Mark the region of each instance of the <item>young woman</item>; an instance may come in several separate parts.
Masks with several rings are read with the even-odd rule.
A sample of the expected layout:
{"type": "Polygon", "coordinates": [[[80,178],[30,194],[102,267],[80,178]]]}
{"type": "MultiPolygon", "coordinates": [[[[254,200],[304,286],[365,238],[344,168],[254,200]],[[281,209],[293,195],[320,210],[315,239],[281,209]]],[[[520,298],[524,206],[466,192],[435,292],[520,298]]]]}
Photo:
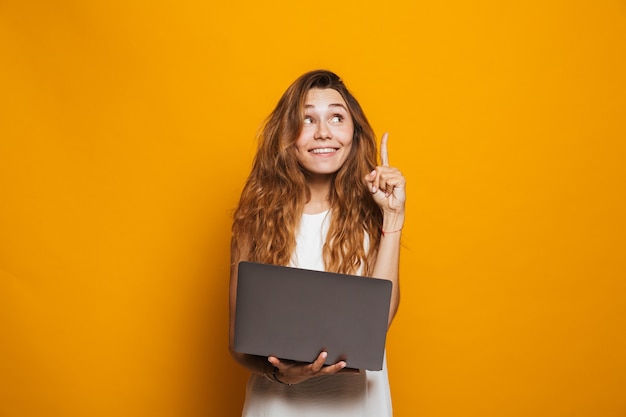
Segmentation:
{"type": "Polygon", "coordinates": [[[392,416],[391,401],[386,366],[380,371],[346,371],[344,361],[325,366],[326,352],[321,352],[313,363],[300,363],[239,353],[232,350],[236,301],[237,267],[241,260],[389,279],[393,284],[389,321],[390,325],[399,305],[399,280],[398,275],[401,231],[404,223],[405,199],[405,179],[399,170],[389,166],[387,151],[387,135],[382,136],[379,165],[377,161],[376,137],[359,104],[336,74],[322,69],[303,74],[288,88],[267,120],[260,134],[257,154],[234,216],[231,252],[230,317],[230,351],[236,361],[252,372],[247,388],[243,415],[247,417],[267,416],[280,417],[294,416],[311,417],[392,416]]]}

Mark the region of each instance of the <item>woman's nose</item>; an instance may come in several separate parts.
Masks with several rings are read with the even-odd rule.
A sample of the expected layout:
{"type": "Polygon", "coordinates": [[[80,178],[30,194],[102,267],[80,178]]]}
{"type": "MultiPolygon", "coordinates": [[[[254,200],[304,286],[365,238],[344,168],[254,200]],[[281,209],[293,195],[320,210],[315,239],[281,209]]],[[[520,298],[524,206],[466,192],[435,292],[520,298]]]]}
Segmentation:
{"type": "Polygon", "coordinates": [[[317,125],[317,126],[315,134],[315,139],[330,139],[332,136],[331,130],[329,128],[328,124],[324,121],[320,121],[317,125]]]}

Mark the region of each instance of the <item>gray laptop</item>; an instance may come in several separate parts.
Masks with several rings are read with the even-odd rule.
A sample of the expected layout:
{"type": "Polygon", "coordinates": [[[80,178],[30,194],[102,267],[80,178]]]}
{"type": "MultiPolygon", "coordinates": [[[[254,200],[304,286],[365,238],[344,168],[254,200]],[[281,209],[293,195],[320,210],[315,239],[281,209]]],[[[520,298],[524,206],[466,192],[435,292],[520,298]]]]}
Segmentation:
{"type": "Polygon", "coordinates": [[[341,274],[246,262],[240,262],[238,269],[237,304],[235,320],[234,350],[238,352],[266,356],[272,355],[282,359],[310,362],[314,361],[323,349],[329,353],[325,364],[332,364],[345,359],[348,368],[382,370],[392,285],[392,281],[341,274]]]}

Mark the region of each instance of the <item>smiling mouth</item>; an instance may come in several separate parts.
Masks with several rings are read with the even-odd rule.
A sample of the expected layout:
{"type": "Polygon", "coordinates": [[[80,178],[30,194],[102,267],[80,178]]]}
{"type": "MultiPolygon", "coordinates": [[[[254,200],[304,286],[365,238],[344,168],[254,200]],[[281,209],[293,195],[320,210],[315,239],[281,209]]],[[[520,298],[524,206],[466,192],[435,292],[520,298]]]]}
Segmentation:
{"type": "Polygon", "coordinates": [[[310,152],[314,154],[327,154],[336,152],[339,149],[335,148],[317,148],[309,151],[310,152]]]}

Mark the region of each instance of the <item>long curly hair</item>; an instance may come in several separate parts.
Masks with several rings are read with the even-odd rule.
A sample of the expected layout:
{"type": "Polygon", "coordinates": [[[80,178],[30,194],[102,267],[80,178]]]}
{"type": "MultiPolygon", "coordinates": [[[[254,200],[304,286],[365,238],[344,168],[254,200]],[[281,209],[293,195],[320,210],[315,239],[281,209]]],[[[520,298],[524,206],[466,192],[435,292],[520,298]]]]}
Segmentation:
{"type": "Polygon", "coordinates": [[[354,125],[354,134],[351,152],[343,165],[334,175],[329,197],[332,216],[326,241],[323,248],[323,257],[326,271],[355,274],[362,265],[364,275],[370,275],[380,240],[380,232],[382,224],[382,212],[364,183],[364,176],[377,165],[376,137],[360,105],[336,74],[325,70],[316,70],[304,74],[291,84],[265,122],[258,135],[259,144],[251,172],[244,186],[238,206],[235,211],[232,229],[232,246],[239,260],[282,265],[288,265],[296,246],[296,233],[306,202],[311,198],[307,183],[308,173],[299,163],[296,154],[295,144],[303,126],[305,100],[309,89],[335,89],[345,100],[354,125]],[[370,244],[366,248],[366,234],[370,244]]]}

